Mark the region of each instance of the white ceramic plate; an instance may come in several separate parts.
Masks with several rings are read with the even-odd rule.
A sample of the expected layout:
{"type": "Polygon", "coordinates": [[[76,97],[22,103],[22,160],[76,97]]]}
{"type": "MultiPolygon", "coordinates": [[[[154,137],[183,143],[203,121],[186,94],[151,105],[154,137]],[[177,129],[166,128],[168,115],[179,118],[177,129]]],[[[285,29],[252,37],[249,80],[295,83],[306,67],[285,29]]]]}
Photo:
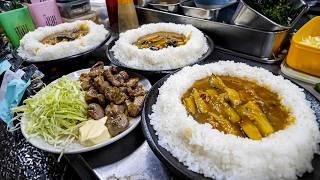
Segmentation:
{"type": "MultiPolygon", "coordinates": [[[[141,119],[141,115],[137,117],[130,120],[129,126],[126,130],[114,137],[110,139],[95,145],[87,147],[82,145],[77,142],[74,142],[64,149],[64,154],[69,154],[86,152],[94,150],[108,145],[120,139],[125,136],[135,128],[139,123],[141,119]]],[[[61,153],[62,149],[57,148],[45,142],[43,138],[39,136],[28,135],[26,132],[26,124],[28,120],[29,119],[23,118],[21,120],[21,129],[22,133],[24,136],[28,141],[30,143],[34,146],[45,151],[51,152],[54,153],[61,153]]],[[[134,73],[129,72],[127,73],[132,74],[140,78],[140,82],[144,87],[147,91],[152,87],[149,81],[145,78],[144,77],[134,73]]],[[[73,79],[78,79],[81,73],[85,73],[89,72],[90,68],[86,69],[85,69],[74,72],[67,75],[69,77],[73,79]]],[[[105,66],[105,69],[110,67],[109,66],[105,66]]],[[[55,80],[54,82],[51,83],[55,83],[55,80]]]]}

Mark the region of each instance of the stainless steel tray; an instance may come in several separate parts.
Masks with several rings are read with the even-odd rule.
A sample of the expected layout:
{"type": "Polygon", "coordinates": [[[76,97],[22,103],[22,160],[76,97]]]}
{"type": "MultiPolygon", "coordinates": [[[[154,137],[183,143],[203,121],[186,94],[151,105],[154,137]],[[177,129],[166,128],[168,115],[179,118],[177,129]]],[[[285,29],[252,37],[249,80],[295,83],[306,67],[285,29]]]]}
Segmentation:
{"type": "Polygon", "coordinates": [[[140,23],[144,24],[149,23],[166,22],[170,22],[182,24],[191,24],[196,27],[202,30],[211,36],[217,46],[236,52],[255,57],[257,57],[258,61],[266,63],[276,63],[282,60],[275,60],[273,56],[276,56],[280,50],[280,46],[285,39],[287,34],[287,30],[275,32],[262,31],[225,23],[212,21],[171,13],[161,11],[142,7],[137,7],[137,11],[140,23]]]}

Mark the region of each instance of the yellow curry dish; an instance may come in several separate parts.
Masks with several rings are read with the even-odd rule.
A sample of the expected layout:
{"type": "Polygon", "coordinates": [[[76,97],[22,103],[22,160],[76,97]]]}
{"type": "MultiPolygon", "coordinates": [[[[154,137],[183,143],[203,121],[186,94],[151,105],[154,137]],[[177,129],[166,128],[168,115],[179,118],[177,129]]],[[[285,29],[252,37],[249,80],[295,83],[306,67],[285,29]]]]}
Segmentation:
{"type": "Polygon", "coordinates": [[[279,96],[265,87],[259,86],[254,82],[230,76],[220,76],[210,75],[212,76],[196,81],[187,91],[182,97],[182,101],[186,108],[188,113],[194,117],[194,119],[200,123],[208,123],[212,125],[212,127],[227,134],[231,134],[242,137],[248,137],[254,140],[259,140],[279,130],[284,129],[294,122],[294,118],[290,114],[288,110],[281,104],[279,96]]]}
{"type": "Polygon", "coordinates": [[[63,31],[59,33],[53,34],[48,36],[41,41],[44,44],[50,45],[54,45],[61,42],[69,42],[80,38],[88,34],[89,32],[89,28],[87,25],[83,24],[79,26],[81,27],[80,28],[69,31],[63,31]]]}
{"type": "Polygon", "coordinates": [[[249,180],[298,179],[306,172],[311,172],[313,168],[312,159],[319,151],[320,137],[319,125],[314,110],[302,89],[280,75],[275,75],[263,68],[250,66],[246,64],[230,61],[220,61],[213,63],[186,67],[164,79],[154,86],[158,91],[154,91],[157,97],[146,98],[146,104],[152,104],[152,113],[149,108],[145,114],[153,128],[157,137],[156,142],[171,154],[180,163],[191,171],[201,174],[205,177],[220,180],[249,180]]]}
{"type": "Polygon", "coordinates": [[[185,45],[190,37],[187,37],[183,34],[181,34],[173,32],[166,32],[160,31],[162,32],[157,32],[149,34],[146,35],[141,37],[136,41],[137,42],[132,43],[140,49],[148,48],[152,50],[158,50],[169,47],[169,46],[173,47],[177,47],[183,45],[185,45]]]}

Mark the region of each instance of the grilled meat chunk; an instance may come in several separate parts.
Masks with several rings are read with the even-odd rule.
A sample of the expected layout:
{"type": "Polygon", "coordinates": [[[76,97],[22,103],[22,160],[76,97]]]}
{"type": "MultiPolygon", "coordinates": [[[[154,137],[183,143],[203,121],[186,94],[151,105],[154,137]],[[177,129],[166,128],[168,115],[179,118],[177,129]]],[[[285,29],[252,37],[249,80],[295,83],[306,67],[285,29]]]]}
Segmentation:
{"type": "Polygon", "coordinates": [[[128,86],[127,91],[129,95],[129,96],[133,97],[146,95],[144,94],[146,93],[142,85],[139,85],[134,88],[129,87],[128,86]]]}
{"type": "Polygon", "coordinates": [[[129,79],[129,76],[127,72],[125,71],[120,71],[119,73],[115,75],[115,77],[117,80],[125,82],[126,81],[129,79]]]}
{"type": "Polygon", "coordinates": [[[122,84],[125,82],[118,81],[120,80],[116,78],[114,74],[113,76],[113,71],[111,70],[115,68],[112,67],[104,71],[104,77],[113,85],[118,87],[123,85],[122,84]]]}
{"type": "Polygon", "coordinates": [[[96,76],[103,75],[104,70],[98,69],[91,71],[88,73],[91,78],[95,78],[96,76]]]}
{"type": "Polygon", "coordinates": [[[122,86],[123,87],[135,87],[138,85],[139,79],[140,78],[130,78],[128,73],[124,71],[120,71],[119,73],[115,73],[119,70],[114,67],[108,68],[110,69],[105,70],[104,75],[105,79],[106,79],[113,85],[118,87],[122,86]]]}
{"type": "Polygon", "coordinates": [[[104,63],[102,61],[98,61],[95,65],[93,65],[88,74],[91,78],[95,78],[96,76],[103,75],[104,71],[104,63]]]}
{"type": "Polygon", "coordinates": [[[104,111],[102,107],[98,104],[94,103],[92,103],[88,105],[88,116],[96,120],[100,119],[104,117],[104,111]]]}
{"type": "Polygon", "coordinates": [[[97,89],[99,93],[104,94],[107,88],[111,86],[110,85],[108,81],[105,81],[103,76],[101,75],[100,75],[94,78],[94,85],[96,89],[97,89]]]}
{"type": "Polygon", "coordinates": [[[111,135],[111,136],[115,136],[120,133],[124,131],[129,126],[129,122],[128,117],[124,114],[119,114],[113,117],[108,117],[106,124],[109,131],[111,135]]]}
{"type": "Polygon", "coordinates": [[[132,88],[137,86],[139,81],[139,78],[130,78],[125,84],[124,82],[124,86],[128,87],[132,87],[132,88]]]}
{"type": "Polygon", "coordinates": [[[124,93],[128,94],[127,89],[127,87],[119,87],[120,91],[124,93]]]}
{"type": "Polygon", "coordinates": [[[116,104],[120,104],[124,102],[127,98],[128,100],[128,96],[119,89],[120,88],[114,87],[110,87],[106,89],[105,94],[106,99],[116,104]]]}
{"type": "Polygon", "coordinates": [[[104,107],[105,107],[106,103],[106,100],[104,95],[102,94],[97,94],[97,99],[100,105],[104,107]]]}
{"type": "Polygon", "coordinates": [[[82,81],[81,84],[81,88],[86,91],[89,90],[92,85],[92,81],[90,80],[88,81],[82,81]]]}
{"type": "Polygon", "coordinates": [[[89,89],[92,85],[92,81],[90,77],[87,73],[82,73],[80,76],[79,81],[80,79],[82,89],[86,91],[86,90],[90,90],[89,89]]]}
{"type": "Polygon", "coordinates": [[[88,104],[89,103],[97,102],[98,98],[98,93],[94,88],[90,88],[87,92],[86,90],[85,96],[85,100],[88,104]]]}
{"type": "Polygon", "coordinates": [[[117,105],[112,103],[108,105],[107,106],[105,110],[105,115],[109,116],[110,117],[112,116],[113,117],[117,115],[118,114],[124,114],[126,110],[126,106],[124,105],[117,105]]]}
{"type": "Polygon", "coordinates": [[[119,72],[119,68],[116,67],[116,66],[112,66],[109,68],[113,74],[114,72],[115,74],[119,72]]]}
{"type": "Polygon", "coordinates": [[[91,79],[89,75],[86,73],[82,73],[79,78],[80,82],[85,81],[87,81],[91,79]]]}
{"type": "Polygon", "coordinates": [[[128,100],[126,100],[126,104],[128,109],[128,112],[129,116],[134,117],[136,117],[140,112],[142,108],[145,96],[137,96],[139,97],[135,97],[133,102],[132,102],[128,100]]]}
{"type": "Polygon", "coordinates": [[[90,71],[92,71],[98,69],[104,69],[104,62],[103,61],[99,61],[91,67],[90,71]]]}

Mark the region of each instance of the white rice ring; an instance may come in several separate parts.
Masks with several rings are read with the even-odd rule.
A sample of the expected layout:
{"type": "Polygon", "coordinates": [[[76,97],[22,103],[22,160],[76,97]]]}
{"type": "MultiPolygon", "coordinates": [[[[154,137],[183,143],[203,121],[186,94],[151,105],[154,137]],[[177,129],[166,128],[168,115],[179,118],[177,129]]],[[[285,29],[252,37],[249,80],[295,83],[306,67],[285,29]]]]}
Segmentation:
{"type": "Polygon", "coordinates": [[[81,53],[92,49],[96,47],[104,41],[109,32],[105,29],[103,25],[98,25],[91,21],[87,20],[81,21],[80,20],[70,23],[65,23],[54,26],[39,27],[35,31],[27,33],[20,41],[20,46],[18,50],[18,55],[24,59],[35,61],[44,61],[58,59],[81,53]],[[68,31],[73,30],[79,27],[84,24],[88,25],[89,30],[88,34],[73,41],[67,42],[61,42],[54,45],[46,45],[40,42],[45,38],[50,35],[64,31],[68,31]]]}
{"type": "Polygon", "coordinates": [[[316,118],[313,111],[310,107],[310,103],[306,99],[302,89],[280,76],[275,76],[270,72],[262,68],[252,67],[242,63],[236,63],[229,61],[220,61],[220,62],[199,66],[185,67],[180,71],[169,77],[159,90],[159,95],[156,103],[153,107],[153,112],[150,116],[152,124],[159,138],[158,143],[192,171],[200,173],[207,177],[215,178],[218,180],[226,179],[235,180],[250,180],[257,179],[262,180],[295,179],[307,171],[309,172],[313,170],[311,162],[314,154],[319,152],[320,135],[316,118]],[[194,81],[210,76],[212,73],[219,75],[226,75],[254,81],[259,85],[268,87],[282,98],[281,103],[285,105],[296,119],[295,123],[286,129],[278,131],[260,141],[251,140],[224,133],[212,128],[209,124],[199,124],[192,116],[188,116],[187,112],[181,101],[181,97],[186,90],[191,87],[194,81]]]}
{"type": "Polygon", "coordinates": [[[208,46],[207,41],[203,33],[199,30],[191,25],[187,25],[170,23],[155,23],[143,25],[136,29],[126,31],[125,33],[121,33],[119,39],[115,43],[111,50],[114,54],[115,58],[127,66],[144,70],[167,70],[179,68],[184,66],[196,62],[204,54],[208,51],[208,46]],[[143,49],[139,49],[138,47],[133,44],[138,38],[152,33],[158,32],[160,31],[169,32],[173,32],[181,34],[187,36],[191,34],[191,38],[188,40],[186,44],[181,46],[164,48],[157,51],[154,51],[147,48],[143,49]]]}

